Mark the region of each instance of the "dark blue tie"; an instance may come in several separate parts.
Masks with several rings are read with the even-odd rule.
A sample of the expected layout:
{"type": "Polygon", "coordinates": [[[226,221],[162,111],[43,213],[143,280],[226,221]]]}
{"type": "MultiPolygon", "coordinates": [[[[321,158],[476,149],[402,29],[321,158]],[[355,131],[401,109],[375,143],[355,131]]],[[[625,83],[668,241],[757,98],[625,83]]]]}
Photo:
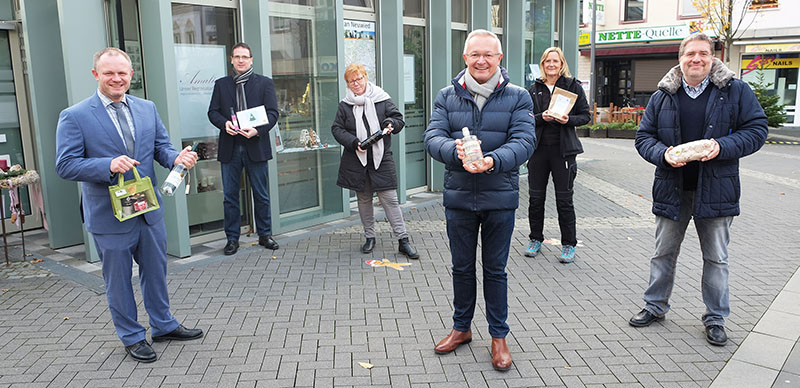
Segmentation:
{"type": "Polygon", "coordinates": [[[123,104],[120,102],[113,102],[111,104],[115,111],[117,116],[119,125],[126,145],[129,156],[134,157],[134,141],[131,129],[125,114],[123,110],[123,104]]]}

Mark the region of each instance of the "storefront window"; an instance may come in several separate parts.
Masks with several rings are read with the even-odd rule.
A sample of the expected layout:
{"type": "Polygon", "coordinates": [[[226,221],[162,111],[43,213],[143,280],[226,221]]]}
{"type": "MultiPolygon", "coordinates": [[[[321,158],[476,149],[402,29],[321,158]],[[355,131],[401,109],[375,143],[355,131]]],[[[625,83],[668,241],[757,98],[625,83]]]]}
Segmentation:
{"type": "Polygon", "coordinates": [[[453,29],[452,32],[452,69],[451,74],[453,78],[466,68],[466,65],[463,56],[464,43],[468,34],[467,31],[457,30],[453,29]]]}
{"type": "Polygon", "coordinates": [[[466,0],[452,0],[451,5],[451,10],[452,14],[451,21],[454,23],[468,23],[469,15],[469,2],[466,0]]]}
{"type": "Polygon", "coordinates": [[[427,117],[427,105],[425,89],[426,82],[425,69],[426,60],[425,27],[417,25],[403,25],[404,37],[404,57],[405,85],[405,126],[404,130],[406,138],[406,166],[407,188],[423,187],[427,185],[426,154],[423,143],[427,117]]]}
{"type": "Polygon", "coordinates": [[[344,0],[343,4],[346,6],[360,7],[364,8],[368,8],[372,9],[373,7],[373,0],[344,0]]]}
{"type": "Polygon", "coordinates": [[[552,0],[527,0],[525,20],[525,88],[529,87],[540,74],[539,63],[542,54],[545,50],[553,45],[552,21],[553,17],[552,0]]]}
{"type": "Polygon", "coordinates": [[[759,83],[759,77],[763,75],[763,82],[768,89],[768,95],[778,95],[780,99],[779,103],[786,105],[785,109],[787,118],[787,123],[791,124],[795,123],[796,102],[798,83],[798,68],[800,68],[800,54],[795,53],[791,54],[775,54],[743,55],[741,66],[741,79],[746,82],[759,83]]]}
{"type": "Polygon", "coordinates": [[[340,38],[336,33],[336,20],[333,5],[318,5],[313,8],[290,5],[275,5],[270,6],[270,36],[272,68],[280,115],[278,123],[273,131],[279,131],[281,144],[276,144],[277,153],[278,187],[277,200],[272,200],[279,205],[281,227],[343,212],[342,191],[336,184],[341,149],[329,130],[339,104],[339,67],[337,61],[337,46],[340,38]]]}
{"type": "Polygon", "coordinates": [[[425,9],[425,0],[403,0],[403,16],[407,17],[418,18],[426,18],[425,9]]]}
{"type": "Polygon", "coordinates": [[[463,57],[463,48],[468,32],[468,20],[469,2],[466,0],[452,0],[451,29],[452,27],[451,38],[452,51],[451,76],[454,77],[460,73],[465,67],[465,63],[463,57]]]}
{"type": "Polygon", "coordinates": [[[491,8],[492,12],[492,27],[497,28],[504,28],[505,10],[505,0],[492,0],[492,4],[491,8]]]}
{"type": "MultiPolygon", "coordinates": [[[[235,9],[182,4],[172,4],[173,37],[177,75],[182,147],[199,141],[198,151],[199,159],[197,166],[191,170],[187,182],[189,189],[187,200],[190,234],[195,235],[221,230],[223,226],[223,193],[220,164],[217,160],[217,146],[219,130],[208,121],[207,112],[215,80],[231,73],[230,53],[236,42],[235,19],[235,9]]],[[[249,203],[243,178],[240,199],[243,220],[241,225],[249,225],[249,203]]],[[[265,54],[254,52],[253,56],[265,54]]]]}
{"type": "Polygon", "coordinates": [[[143,63],[139,25],[139,19],[138,5],[136,0],[123,0],[119,2],[115,1],[108,1],[106,5],[108,25],[109,41],[111,46],[116,47],[126,52],[131,59],[132,65],[134,72],[131,78],[129,94],[145,99],[145,89],[143,63]],[[119,39],[120,35],[123,35],[123,40],[119,39]],[[121,8],[116,7],[121,3],[121,8]]]}

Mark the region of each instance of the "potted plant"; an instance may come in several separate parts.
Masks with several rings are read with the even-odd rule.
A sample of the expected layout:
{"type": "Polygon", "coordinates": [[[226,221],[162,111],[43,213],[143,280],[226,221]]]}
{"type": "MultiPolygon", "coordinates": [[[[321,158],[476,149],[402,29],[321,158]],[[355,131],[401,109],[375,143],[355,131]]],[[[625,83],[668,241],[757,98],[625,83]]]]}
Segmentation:
{"type": "Polygon", "coordinates": [[[593,124],[590,128],[590,137],[593,138],[606,138],[607,136],[607,128],[608,124],[604,123],[595,123],[597,124],[593,124]]]}
{"type": "Polygon", "coordinates": [[[590,129],[590,125],[587,124],[576,128],[576,133],[578,137],[589,137],[590,129]]]}

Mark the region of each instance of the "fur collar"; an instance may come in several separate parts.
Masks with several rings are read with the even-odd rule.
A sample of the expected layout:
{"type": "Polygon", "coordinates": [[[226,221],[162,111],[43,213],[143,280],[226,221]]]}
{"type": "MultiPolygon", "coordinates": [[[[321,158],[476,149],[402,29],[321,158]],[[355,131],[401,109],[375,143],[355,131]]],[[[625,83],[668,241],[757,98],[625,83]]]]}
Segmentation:
{"type": "MultiPolygon", "coordinates": [[[[719,59],[714,58],[709,76],[709,81],[720,89],[724,88],[733,77],[734,77],[735,73],[727,68],[719,59]]],[[[679,64],[671,69],[662,79],[658,84],[658,89],[664,89],[671,94],[675,94],[682,85],[682,72],[679,64]]]]}

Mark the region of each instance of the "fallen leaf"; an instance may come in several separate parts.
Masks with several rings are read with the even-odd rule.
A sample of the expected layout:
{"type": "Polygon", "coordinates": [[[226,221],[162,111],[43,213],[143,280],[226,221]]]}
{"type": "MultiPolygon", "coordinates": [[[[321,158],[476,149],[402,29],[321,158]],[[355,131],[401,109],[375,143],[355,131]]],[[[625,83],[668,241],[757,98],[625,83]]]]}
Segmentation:
{"type": "Polygon", "coordinates": [[[566,368],[564,369],[566,369],[570,370],[571,368],[572,367],[568,365],[564,367],[566,368]]]}
{"type": "Polygon", "coordinates": [[[781,192],[780,195],[782,195],[782,196],[786,194],[783,192],[781,192]]]}
{"type": "Polygon", "coordinates": [[[361,362],[359,362],[359,365],[364,368],[367,369],[371,369],[373,368],[373,364],[361,362]]]}
{"type": "Polygon", "coordinates": [[[31,265],[32,264],[38,263],[43,261],[43,260],[39,258],[40,259],[35,259],[30,261],[31,265]]]}
{"type": "Polygon", "coordinates": [[[632,241],[633,239],[631,237],[627,237],[628,242],[629,241],[632,241]]]}
{"type": "Polygon", "coordinates": [[[641,194],[637,194],[638,197],[643,197],[643,195],[641,194]]]}
{"type": "Polygon", "coordinates": [[[30,253],[28,253],[23,256],[28,257],[32,256],[32,254],[30,253]]]}
{"type": "Polygon", "coordinates": [[[0,291],[5,292],[9,291],[7,290],[9,289],[4,289],[6,288],[0,290],[0,291]]]}
{"type": "Polygon", "coordinates": [[[276,256],[272,256],[272,258],[274,261],[277,257],[276,256]]]}
{"type": "Polygon", "coordinates": [[[64,317],[63,320],[66,320],[64,321],[71,319],[68,317],[64,317]]]}

